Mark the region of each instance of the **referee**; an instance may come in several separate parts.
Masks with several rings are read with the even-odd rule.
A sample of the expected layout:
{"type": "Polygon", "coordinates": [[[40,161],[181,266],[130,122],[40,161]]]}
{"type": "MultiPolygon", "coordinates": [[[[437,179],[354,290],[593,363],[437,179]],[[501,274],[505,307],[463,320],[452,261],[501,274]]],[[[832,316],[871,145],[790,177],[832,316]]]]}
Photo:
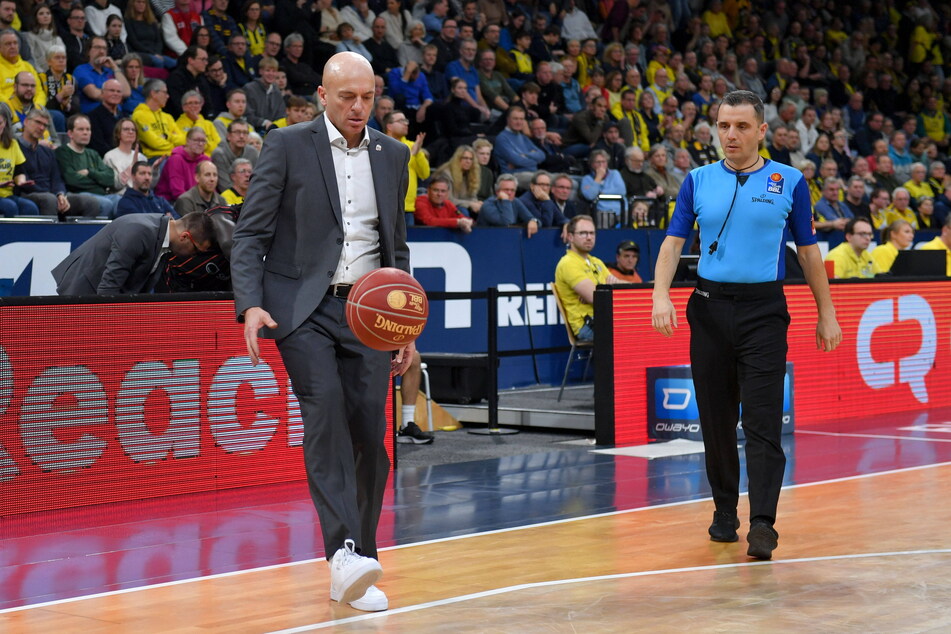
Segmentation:
{"type": "Polygon", "coordinates": [[[798,170],[762,157],[757,152],[767,130],[762,99],[748,91],[733,91],[725,96],[718,114],[717,131],[726,159],[691,171],[680,189],[675,210],[656,264],[652,319],[655,330],[670,337],[678,324],[669,291],[683,246],[695,222],[700,228],[701,246],[697,286],[687,305],[687,318],[691,329],[690,356],[705,449],[705,467],[716,505],[709,537],[717,542],[735,542],[740,524],[737,513],[740,474],[736,430],[742,401],[750,504],[749,557],[770,559],[779,537],[773,527],[786,460],[781,445],[782,406],[789,317],[783,291],[785,230],[789,230],[798,248],[798,259],[818,306],[817,347],[831,352],[842,340],[814,230],[807,182],[798,170]]]}

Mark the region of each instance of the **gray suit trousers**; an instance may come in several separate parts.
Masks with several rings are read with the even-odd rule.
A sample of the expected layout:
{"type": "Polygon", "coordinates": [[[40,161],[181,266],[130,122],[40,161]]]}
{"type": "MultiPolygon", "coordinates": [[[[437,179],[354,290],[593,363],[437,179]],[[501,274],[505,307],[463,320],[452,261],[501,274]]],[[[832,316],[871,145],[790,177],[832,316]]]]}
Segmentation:
{"type": "Polygon", "coordinates": [[[372,350],[360,343],[348,327],[345,316],[345,299],[326,296],[307,320],[277,344],[300,405],[304,426],[304,457],[310,492],[319,517],[327,558],[331,558],[348,538],[354,540],[357,552],[377,559],[376,532],[390,465],[384,443],[386,430],[385,404],[390,372],[390,353],[372,350]]]}

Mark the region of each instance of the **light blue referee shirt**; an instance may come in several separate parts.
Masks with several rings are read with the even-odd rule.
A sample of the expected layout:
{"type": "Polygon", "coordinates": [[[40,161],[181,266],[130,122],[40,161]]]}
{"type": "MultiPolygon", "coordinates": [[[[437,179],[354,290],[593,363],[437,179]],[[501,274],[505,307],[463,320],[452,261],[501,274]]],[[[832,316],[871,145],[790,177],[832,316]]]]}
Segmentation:
{"type": "Polygon", "coordinates": [[[746,183],[738,185],[737,174],[722,161],[692,170],[687,176],[680,190],[667,235],[687,239],[696,221],[700,229],[701,245],[698,275],[709,280],[727,283],[759,283],[785,279],[785,229],[789,230],[796,244],[802,246],[815,244],[817,240],[812,221],[811,202],[807,184],[800,171],[792,167],[766,159],[763,168],[747,174],[746,183]],[[719,239],[717,251],[711,255],[708,248],[717,238],[731,205],[735,190],[736,194],[732,212],[719,239]]]}

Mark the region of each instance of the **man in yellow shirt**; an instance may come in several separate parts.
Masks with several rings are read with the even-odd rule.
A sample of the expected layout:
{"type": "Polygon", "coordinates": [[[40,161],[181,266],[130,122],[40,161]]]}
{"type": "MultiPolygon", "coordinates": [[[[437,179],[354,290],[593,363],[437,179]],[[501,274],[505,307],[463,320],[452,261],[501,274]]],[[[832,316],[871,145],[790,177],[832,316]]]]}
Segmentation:
{"type": "Polygon", "coordinates": [[[911,196],[909,190],[904,187],[899,187],[894,190],[892,196],[892,204],[886,211],[886,224],[890,224],[896,220],[906,220],[915,230],[919,229],[917,217],[914,211],[910,206],[911,196]]]}
{"type": "Polygon", "coordinates": [[[872,226],[866,218],[859,217],[849,220],[845,227],[845,241],[830,251],[824,260],[834,262],[834,275],[836,279],[847,278],[871,278],[880,272],[877,265],[867,250],[874,234],[872,226]]]}
{"type": "Polygon", "coordinates": [[[647,125],[642,116],[637,110],[638,91],[631,88],[625,88],[621,94],[621,99],[616,108],[611,110],[618,122],[618,127],[625,146],[636,146],[646,153],[650,149],[649,132],[647,125]]]}
{"type": "Polygon", "coordinates": [[[242,158],[237,158],[232,164],[230,172],[231,183],[231,187],[223,191],[221,195],[229,205],[239,205],[243,203],[248,190],[253,169],[253,166],[250,160],[242,158]]]}
{"type": "Polygon", "coordinates": [[[573,217],[568,224],[567,229],[569,248],[556,267],[555,276],[555,284],[564,306],[569,325],[579,341],[590,341],[594,340],[593,319],[594,311],[593,306],[594,292],[598,284],[614,284],[618,282],[601,260],[590,254],[595,242],[595,225],[591,216],[580,214],[573,217]]]}
{"type": "Polygon", "coordinates": [[[131,119],[136,123],[142,153],[150,159],[162,156],[169,156],[174,148],[185,144],[186,138],[185,134],[178,126],[172,116],[163,110],[169,98],[168,88],[163,80],[153,79],[146,83],[143,89],[145,102],[137,106],[133,112],[131,119]]]}
{"type": "MultiPolygon", "coordinates": [[[[0,34],[0,100],[9,101],[14,94],[15,84],[18,73],[23,72],[31,73],[37,86],[40,85],[38,76],[34,67],[20,56],[20,43],[16,32],[9,30],[0,34]]],[[[37,105],[45,106],[46,100],[46,93],[39,90],[36,99],[37,105]]]]}
{"type": "Polygon", "coordinates": [[[951,214],[946,218],[941,230],[941,234],[929,242],[924,244],[919,248],[929,250],[946,250],[946,275],[951,278],[951,214]]]}
{"type": "Polygon", "coordinates": [[[917,200],[923,197],[929,197],[933,198],[942,192],[935,193],[927,179],[927,168],[923,163],[919,162],[912,163],[910,174],[911,178],[903,184],[903,187],[908,190],[911,200],[917,200]]]}
{"type": "Polygon", "coordinates": [[[425,138],[425,133],[420,132],[415,141],[410,141],[407,137],[410,121],[402,111],[393,110],[384,117],[383,124],[385,134],[402,142],[410,148],[410,157],[408,165],[409,180],[404,207],[407,225],[415,224],[414,216],[415,208],[416,194],[419,182],[428,178],[430,174],[430,167],[427,152],[421,148],[425,138]]]}

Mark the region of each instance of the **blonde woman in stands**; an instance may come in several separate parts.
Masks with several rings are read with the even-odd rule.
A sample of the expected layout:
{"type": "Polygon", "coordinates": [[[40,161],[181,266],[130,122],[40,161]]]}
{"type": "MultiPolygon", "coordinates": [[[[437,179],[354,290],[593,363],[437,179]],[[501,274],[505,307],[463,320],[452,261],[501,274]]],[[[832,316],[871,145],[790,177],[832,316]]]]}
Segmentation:
{"type": "Polygon", "coordinates": [[[882,233],[882,242],[872,251],[871,255],[880,272],[889,272],[900,251],[909,249],[913,245],[915,233],[911,224],[904,220],[895,220],[885,227],[882,233]]]}
{"type": "Polygon", "coordinates": [[[437,168],[436,173],[449,179],[451,187],[450,200],[458,208],[466,210],[474,217],[481,209],[483,201],[478,198],[478,194],[481,184],[481,166],[476,160],[476,153],[472,146],[462,145],[457,147],[450,160],[437,168]]]}

